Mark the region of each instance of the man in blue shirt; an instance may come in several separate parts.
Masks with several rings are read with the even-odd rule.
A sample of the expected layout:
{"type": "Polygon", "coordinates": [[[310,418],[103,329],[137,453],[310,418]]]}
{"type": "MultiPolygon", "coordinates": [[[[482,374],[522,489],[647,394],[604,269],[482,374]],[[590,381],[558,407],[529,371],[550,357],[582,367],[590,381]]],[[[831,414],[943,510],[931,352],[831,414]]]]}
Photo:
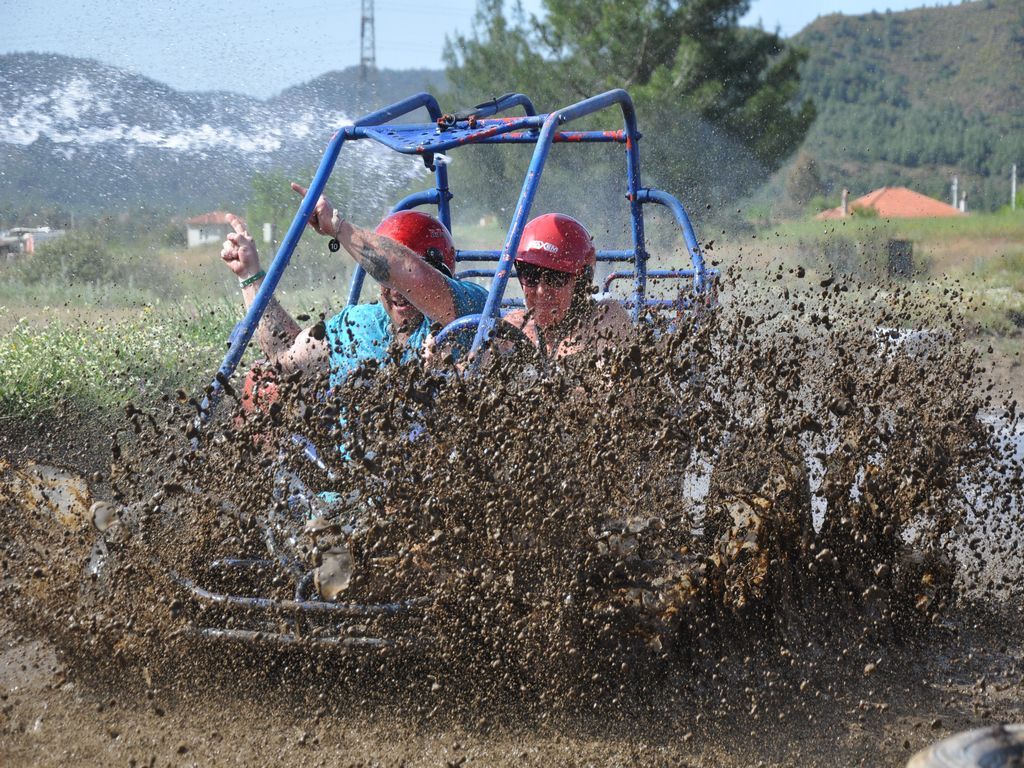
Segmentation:
{"type": "MultiPolygon", "coordinates": [[[[434,323],[444,326],[461,316],[482,312],[487,294],[482,286],[454,279],[455,249],[450,233],[438,219],[418,211],[405,211],[387,217],[375,231],[360,228],[345,220],[325,196],[319,197],[309,224],[320,234],[337,239],[341,245],[380,285],[380,303],[349,306],[326,322],[302,329],[275,299],[271,299],[256,331],[258,344],[271,363],[282,372],[329,373],[332,386],[339,384],[362,362],[371,359],[384,360],[391,344],[401,347],[403,362],[420,353],[434,323]]],[[[227,215],[234,232],[228,235],[220,256],[239,279],[246,308],[252,303],[264,276],[254,241],[242,220],[232,214],[227,215]]],[[[305,196],[306,189],[293,183],[294,191],[305,196]]]]}

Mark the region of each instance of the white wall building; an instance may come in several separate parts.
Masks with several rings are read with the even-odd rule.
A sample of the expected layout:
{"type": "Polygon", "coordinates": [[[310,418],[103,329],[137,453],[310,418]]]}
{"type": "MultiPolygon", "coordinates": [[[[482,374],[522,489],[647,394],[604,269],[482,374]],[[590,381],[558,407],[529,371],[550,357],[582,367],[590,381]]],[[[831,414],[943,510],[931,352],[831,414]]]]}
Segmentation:
{"type": "Polygon", "coordinates": [[[220,211],[215,211],[188,219],[186,223],[187,227],[187,247],[191,248],[211,244],[219,244],[226,238],[227,234],[233,231],[227,220],[227,213],[220,211]]]}

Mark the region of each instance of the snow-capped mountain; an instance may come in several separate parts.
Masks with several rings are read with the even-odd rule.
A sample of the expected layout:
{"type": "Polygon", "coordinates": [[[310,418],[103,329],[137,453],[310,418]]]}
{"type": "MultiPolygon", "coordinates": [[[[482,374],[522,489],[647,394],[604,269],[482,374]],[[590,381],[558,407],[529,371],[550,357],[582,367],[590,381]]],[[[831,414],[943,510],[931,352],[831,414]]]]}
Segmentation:
{"type": "MultiPolygon", "coordinates": [[[[10,54],[0,56],[0,200],[22,207],[33,202],[57,204],[80,210],[126,209],[140,205],[160,208],[195,209],[244,201],[253,171],[276,167],[290,170],[315,167],[332,132],[358,114],[390,98],[391,85],[403,96],[441,78],[435,72],[385,73],[375,94],[362,98],[352,71],[332,72],[267,101],[228,92],[181,92],[153,80],[93,61],[50,54],[10,54]]],[[[344,154],[348,165],[399,179],[415,172],[415,163],[374,147],[358,146],[344,154]]]]}

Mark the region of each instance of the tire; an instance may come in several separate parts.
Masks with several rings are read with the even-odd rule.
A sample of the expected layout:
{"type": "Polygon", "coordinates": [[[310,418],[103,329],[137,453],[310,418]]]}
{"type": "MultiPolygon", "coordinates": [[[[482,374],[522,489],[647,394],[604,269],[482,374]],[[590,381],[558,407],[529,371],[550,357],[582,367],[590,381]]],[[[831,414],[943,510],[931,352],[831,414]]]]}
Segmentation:
{"type": "Polygon", "coordinates": [[[809,474],[798,442],[768,444],[736,435],[725,445],[711,474],[703,524],[703,539],[707,555],[716,567],[721,598],[727,607],[741,610],[776,597],[784,604],[800,592],[794,583],[810,552],[814,537],[809,474]]]}

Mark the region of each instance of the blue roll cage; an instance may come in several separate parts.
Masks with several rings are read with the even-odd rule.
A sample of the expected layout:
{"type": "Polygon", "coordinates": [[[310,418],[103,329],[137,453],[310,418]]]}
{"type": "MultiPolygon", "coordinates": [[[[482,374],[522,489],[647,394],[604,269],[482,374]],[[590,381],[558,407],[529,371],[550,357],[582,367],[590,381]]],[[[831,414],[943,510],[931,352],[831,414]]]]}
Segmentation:
{"type": "MultiPolygon", "coordinates": [[[[641,186],[638,131],[634,105],[626,90],[614,89],[546,114],[537,114],[531,100],[523,94],[509,94],[453,115],[443,114],[434,95],[423,92],[367,115],[335,132],[292,222],[245,317],[234,328],[229,338],[229,349],[203,401],[202,414],[208,416],[237,367],[278,284],[346,142],[369,139],[403,154],[421,156],[434,174],[434,188],[414,193],[395,204],[392,213],[429,205],[436,206],[438,218],[451,230],[451,207],[447,165],[434,156],[457,147],[474,144],[532,144],[536,145],[505,240],[501,251],[457,251],[457,262],[497,262],[495,269],[468,269],[457,273],[457,277],[493,277],[483,313],[456,319],[436,336],[439,344],[454,331],[476,327],[471,353],[480,349],[488,340],[503,308],[514,304],[503,297],[525,224],[527,223],[551,146],[555,143],[617,143],[625,145],[627,189],[632,228],[631,250],[600,250],[597,255],[598,261],[632,265],[632,269],[615,272],[606,280],[605,289],[612,280],[633,278],[633,294],[629,304],[634,322],[643,316],[644,308],[674,304],[671,300],[648,299],[646,293],[648,278],[692,278],[694,295],[709,293],[716,270],[709,270],[686,210],[676,198],[666,192],[641,186]],[[643,212],[645,203],[668,207],[680,228],[690,256],[690,269],[648,271],[643,212]],[[623,128],[618,130],[565,131],[562,125],[616,105],[622,110],[623,128]],[[395,119],[425,108],[433,122],[425,124],[389,124],[395,119]],[[495,116],[518,107],[526,113],[522,116],[495,116]]],[[[358,303],[366,271],[357,265],[350,286],[348,304],[358,303]]]]}

